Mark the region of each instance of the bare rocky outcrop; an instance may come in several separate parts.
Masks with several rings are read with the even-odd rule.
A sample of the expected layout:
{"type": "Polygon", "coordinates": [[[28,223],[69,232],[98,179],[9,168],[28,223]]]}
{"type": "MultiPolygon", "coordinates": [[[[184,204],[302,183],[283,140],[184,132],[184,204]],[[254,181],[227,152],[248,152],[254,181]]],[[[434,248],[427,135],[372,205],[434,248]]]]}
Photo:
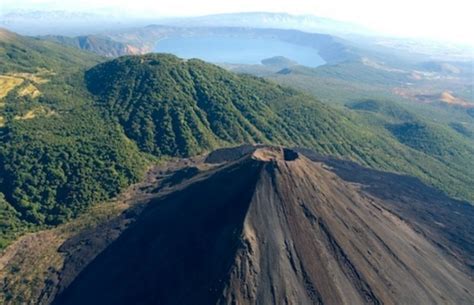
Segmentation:
{"type": "Polygon", "coordinates": [[[196,177],[188,186],[152,201],[133,224],[87,266],[53,304],[304,304],[472,304],[474,284],[470,270],[454,254],[444,250],[433,242],[436,232],[425,233],[430,228],[400,210],[392,211],[393,205],[367,191],[360,185],[346,181],[323,162],[312,161],[299,152],[290,149],[260,146],[250,150],[246,148],[241,155],[228,151],[231,161],[220,155],[216,158],[222,165],[196,177]]]}

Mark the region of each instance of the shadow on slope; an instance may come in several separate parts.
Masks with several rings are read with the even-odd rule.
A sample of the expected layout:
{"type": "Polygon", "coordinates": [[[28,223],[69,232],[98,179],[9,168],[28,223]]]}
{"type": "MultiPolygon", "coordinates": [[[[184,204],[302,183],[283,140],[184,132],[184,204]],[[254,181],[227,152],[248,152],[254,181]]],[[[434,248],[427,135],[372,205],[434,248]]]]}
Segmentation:
{"type": "Polygon", "coordinates": [[[236,251],[240,244],[240,232],[261,166],[261,162],[244,162],[226,168],[217,172],[209,178],[191,185],[183,191],[172,193],[166,198],[150,205],[130,228],[124,233],[80,274],[78,278],[53,304],[191,304],[212,304],[217,302],[236,251]]]}

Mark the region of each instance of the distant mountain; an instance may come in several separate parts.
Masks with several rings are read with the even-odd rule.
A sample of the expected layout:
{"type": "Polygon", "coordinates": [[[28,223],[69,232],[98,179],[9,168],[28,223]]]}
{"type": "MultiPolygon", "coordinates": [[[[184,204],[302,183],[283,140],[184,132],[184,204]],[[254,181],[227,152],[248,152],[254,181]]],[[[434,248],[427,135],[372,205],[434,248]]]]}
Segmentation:
{"type": "Polygon", "coordinates": [[[440,73],[444,73],[454,75],[465,74],[470,77],[473,77],[474,73],[472,67],[474,60],[472,57],[470,61],[439,61],[441,60],[435,61],[430,61],[422,62],[420,65],[421,68],[427,71],[440,73]]]}
{"type": "Polygon", "coordinates": [[[52,41],[65,45],[88,51],[95,53],[102,56],[111,57],[116,57],[126,55],[130,55],[141,54],[145,52],[136,47],[123,43],[115,41],[109,38],[96,35],[92,35],[72,37],[62,36],[56,36],[50,35],[48,36],[41,36],[40,38],[45,40],[52,41]]]}
{"type": "Polygon", "coordinates": [[[349,40],[364,49],[372,49],[380,51],[390,51],[406,57],[415,57],[426,60],[428,58],[440,60],[461,60],[472,59],[473,46],[411,38],[386,37],[376,31],[355,23],[348,22],[311,15],[295,15],[284,13],[256,12],[220,14],[194,17],[164,18],[133,16],[127,13],[115,11],[109,7],[90,11],[77,12],[64,10],[47,11],[30,9],[0,12],[0,26],[25,35],[49,35],[72,36],[100,35],[107,32],[120,31],[126,29],[143,27],[150,24],[157,24],[175,27],[238,27],[268,29],[284,29],[297,30],[312,33],[320,33],[338,36],[349,40]]]}
{"type": "Polygon", "coordinates": [[[64,44],[91,51],[96,52],[101,55],[126,54],[130,55],[137,54],[143,54],[155,51],[160,42],[165,39],[184,38],[200,38],[211,37],[217,39],[221,38],[228,41],[222,43],[231,43],[232,39],[236,39],[237,43],[239,39],[269,39],[312,49],[314,49],[315,55],[320,56],[326,63],[336,63],[348,60],[355,60],[361,57],[359,50],[355,48],[348,42],[336,37],[324,34],[309,33],[293,30],[267,29],[235,27],[180,27],[160,25],[151,25],[144,27],[139,27],[105,32],[100,35],[88,35],[79,37],[71,38],[59,36],[50,36],[44,38],[64,44]]]}
{"type": "Polygon", "coordinates": [[[282,69],[290,67],[298,64],[297,62],[282,56],[277,56],[275,57],[267,58],[262,60],[261,62],[264,66],[268,66],[273,68],[276,69],[282,69]]]}
{"type": "Polygon", "coordinates": [[[173,26],[214,27],[241,27],[264,28],[294,29],[309,32],[333,34],[339,35],[346,34],[364,34],[371,33],[371,31],[359,25],[311,15],[294,15],[283,13],[255,12],[211,15],[196,17],[170,18],[135,18],[119,13],[114,13],[110,10],[101,10],[78,12],[63,10],[46,11],[42,10],[19,10],[0,13],[0,26],[4,26],[23,33],[33,35],[44,35],[53,33],[57,35],[80,34],[97,33],[98,29],[94,30],[93,25],[102,25],[100,31],[121,29],[136,26],[142,26],[153,23],[173,26]],[[55,27],[61,23],[63,27],[55,27]]]}
{"type": "Polygon", "coordinates": [[[161,23],[166,24],[179,26],[230,27],[272,28],[285,29],[292,29],[316,33],[324,33],[333,35],[350,34],[373,34],[372,31],[362,26],[347,22],[339,21],[332,19],[309,15],[295,15],[284,13],[256,12],[250,12],[246,13],[238,13],[220,14],[197,17],[180,18],[168,20],[165,20],[161,23]]]}
{"type": "Polygon", "coordinates": [[[75,49],[62,46],[58,44],[46,41],[36,38],[32,38],[19,35],[5,29],[0,28],[0,64],[0,72],[36,72],[40,69],[47,69],[58,70],[78,67],[83,66],[92,65],[99,62],[100,58],[96,55],[80,51],[75,49]]]}
{"type": "MultiPolygon", "coordinates": [[[[244,148],[240,154],[231,149],[211,153],[206,159],[207,163],[217,159],[220,165],[207,171],[201,171],[166,195],[150,202],[134,223],[80,272],[53,303],[62,305],[85,304],[215,304],[288,304],[295,305],[326,304],[330,305],[401,304],[472,304],[474,284],[469,273],[461,263],[463,258],[472,258],[473,239],[469,217],[474,216],[474,207],[432,193],[430,189],[413,179],[371,171],[346,163],[315,158],[315,162],[294,150],[271,147],[244,148]],[[443,213],[429,218],[438,220],[443,229],[413,212],[443,213]],[[361,180],[360,175],[368,175],[362,188],[349,182],[361,180]],[[418,191],[413,191],[411,183],[415,183],[418,191]]],[[[90,233],[80,237],[75,243],[85,242],[102,233],[90,233]]]]}

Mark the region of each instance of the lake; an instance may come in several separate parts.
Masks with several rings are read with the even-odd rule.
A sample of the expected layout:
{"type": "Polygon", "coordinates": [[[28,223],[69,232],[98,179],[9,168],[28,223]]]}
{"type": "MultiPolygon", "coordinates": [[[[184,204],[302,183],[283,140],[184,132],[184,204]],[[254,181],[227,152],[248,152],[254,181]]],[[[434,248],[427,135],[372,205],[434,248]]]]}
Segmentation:
{"type": "Polygon", "coordinates": [[[319,55],[317,50],[312,48],[284,42],[276,39],[266,38],[252,38],[230,37],[208,36],[202,36],[200,37],[181,37],[167,38],[158,42],[154,51],[162,53],[171,53],[182,58],[198,58],[207,61],[217,63],[250,64],[260,64],[261,60],[276,56],[283,56],[297,62],[298,64],[310,67],[317,67],[326,63],[319,55]]]}

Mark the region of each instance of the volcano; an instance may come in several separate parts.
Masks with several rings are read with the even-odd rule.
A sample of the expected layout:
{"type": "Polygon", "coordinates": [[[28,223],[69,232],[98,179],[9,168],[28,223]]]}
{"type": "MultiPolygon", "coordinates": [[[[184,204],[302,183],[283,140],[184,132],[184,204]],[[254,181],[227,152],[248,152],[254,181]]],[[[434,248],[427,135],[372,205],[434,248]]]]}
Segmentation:
{"type": "MultiPolygon", "coordinates": [[[[428,222],[410,212],[425,199],[413,199],[413,205],[403,208],[394,204],[396,200],[378,196],[360,184],[343,178],[338,169],[299,151],[279,147],[249,146],[237,149],[224,149],[208,156],[205,162],[214,164],[212,168],[196,175],[191,182],[151,202],[134,223],[88,265],[55,300],[52,304],[158,304],[162,305],[257,304],[326,304],[330,305],[355,304],[472,304],[474,297],[474,284],[470,267],[472,239],[458,235],[458,240],[452,241],[443,232],[450,232],[449,228],[437,230],[428,222]]],[[[410,197],[410,192],[392,188],[392,192],[410,197]]],[[[461,208],[461,204],[450,202],[449,210],[461,208]]],[[[448,214],[445,226],[453,219],[448,214]]],[[[436,208],[436,202],[432,201],[431,208],[436,208]]],[[[376,181],[383,176],[373,176],[376,181]]],[[[416,193],[424,192],[421,187],[416,193]]]]}

